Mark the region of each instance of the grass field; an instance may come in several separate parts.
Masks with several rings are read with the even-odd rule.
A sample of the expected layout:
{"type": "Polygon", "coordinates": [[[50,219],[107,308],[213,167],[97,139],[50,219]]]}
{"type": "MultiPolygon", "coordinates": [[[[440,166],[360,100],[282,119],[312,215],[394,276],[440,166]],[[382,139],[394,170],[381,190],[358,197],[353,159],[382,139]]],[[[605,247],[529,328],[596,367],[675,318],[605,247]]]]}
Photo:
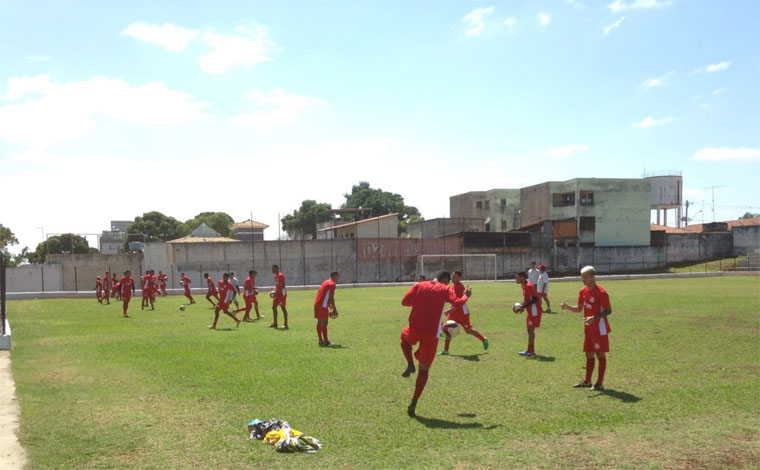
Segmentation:
{"type": "MultiPolygon", "coordinates": [[[[94,299],[13,301],[8,306],[14,334],[13,369],[22,412],[21,439],[34,469],[111,468],[163,469],[316,468],[347,469],[386,468],[684,468],[760,468],[760,280],[756,277],[604,282],[613,306],[611,344],[604,394],[570,387],[584,375],[580,313],[545,314],[536,340],[538,359],[526,359],[515,354],[526,347],[525,320],[506,307],[522,297],[516,283],[476,284],[470,304],[474,326],[491,339],[487,353],[476,339],[462,334],[452,342],[452,357],[437,357],[414,420],[404,414],[415,380],[399,377],[406,365],[397,343],[409,311],[399,304],[405,287],[339,289],[336,296],[341,318],[330,322],[330,338],[339,348],[318,348],[312,309],[314,290],[289,293],[290,331],[267,329],[272,310],[264,308],[265,320],[235,328],[230,318],[220,318],[220,331],[206,330],[213,313],[203,299],[181,313],[182,296],[159,299],[156,312],[139,311],[139,298],[131,307],[132,318],[121,319],[119,305],[101,306],[94,299]],[[323,441],[323,450],[315,454],[277,454],[273,447],[248,439],[245,423],[254,418],[283,418],[296,428],[323,441]]],[[[561,299],[575,303],[580,283],[553,283],[549,295],[557,311],[561,299]]]]}

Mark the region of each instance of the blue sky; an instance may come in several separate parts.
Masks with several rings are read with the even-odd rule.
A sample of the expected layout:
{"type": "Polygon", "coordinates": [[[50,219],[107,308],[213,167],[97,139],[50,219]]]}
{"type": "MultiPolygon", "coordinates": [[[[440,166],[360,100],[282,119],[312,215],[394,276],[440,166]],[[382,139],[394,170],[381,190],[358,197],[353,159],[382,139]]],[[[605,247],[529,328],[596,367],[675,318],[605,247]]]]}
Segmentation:
{"type": "Polygon", "coordinates": [[[428,218],[448,215],[448,196],[468,191],[520,186],[579,177],[639,177],[645,172],[682,171],[686,199],[705,205],[705,220],[712,220],[709,186],[715,185],[715,219],[732,219],[747,211],[760,212],[760,194],[756,182],[760,167],[760,4],[754,1],[624,0],[595,2],[576,0],[505,2],[471,1],[353,2],[281,1],[43,2],[6,0],[0,4],[0,220],[17,234],[22,246],[35,247],[44,232],[98,233],[113,219],[129,219],[153,209],[184,220],[207,210],[226,211],[239,221],[252,216],[271,225],[266,238],[276,238],[277,215],[293,211],[306,198],[339,205],[351,185],[361,180],[402,195],[428,218]]]}

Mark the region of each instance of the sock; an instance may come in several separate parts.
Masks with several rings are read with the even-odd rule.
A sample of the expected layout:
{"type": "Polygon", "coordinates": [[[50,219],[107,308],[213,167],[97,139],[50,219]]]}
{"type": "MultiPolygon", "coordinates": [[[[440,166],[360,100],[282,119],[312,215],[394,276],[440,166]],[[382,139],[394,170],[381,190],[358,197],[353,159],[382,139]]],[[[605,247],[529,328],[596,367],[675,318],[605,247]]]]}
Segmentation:
{"type": "Polygon", "coordinates": [[[412,347],[412,346],[402,340],[401,343],[401,348],[403,352],[404,356],[409,364],[413,364],[412,347]]]}
{"type": "Polygon", "coordinates": [[[527,350],[532,353],[534,352],[534,344],[533,342],[529,342],[527,350]]]}
{"type": "Polygon", "coordinates": [[[322,328],[320,323],[317,323],[316,327],[317,335],[318,333],[319,343],[324,342],[322,332],[322,328]]]}
{"type": "Polygon", "coordinates": [[[418,374],[416,381],[415,389],[414,393],[413,400],[418,400],[421,394],[425,387],[428,377],[429,370],[419,370],[418,374]]]}
{"type": "Polygon", "coordinates": [[[604,376],[606,368],[606,357],[601,357],[598,359],[599,361],[598,378],[596,383],[601,384],[603,384],[604,376]]]}
{"type": "Polygon", "coordinates": [[[325,343],[329,342],[328,337],[328,328],[327,324],[324,324],[322,327],[323,338],[324,338],[325,343]]]}
{"type": "MultiPolygon", "coordinates": [[[[595,361],[593,357],[586,359],[586,371],[585,382],[590,383],[591,381],[592,374],[595,366],[595,361]]],[[[600,368],[601,366],[601,361],[600,363],[600,368]]]]}
{"type": "Polygon", "coordinates": [[[444,346],[444,350],[448,351],[450,346],[451,338],[447,337],[446,337],[444,346]]]}
{"type": "Polygon", "coordinates": [[[479,332],[475,332],[474,335],[477,338],[481,341],[484,341],[485,339],[479,332]]]}

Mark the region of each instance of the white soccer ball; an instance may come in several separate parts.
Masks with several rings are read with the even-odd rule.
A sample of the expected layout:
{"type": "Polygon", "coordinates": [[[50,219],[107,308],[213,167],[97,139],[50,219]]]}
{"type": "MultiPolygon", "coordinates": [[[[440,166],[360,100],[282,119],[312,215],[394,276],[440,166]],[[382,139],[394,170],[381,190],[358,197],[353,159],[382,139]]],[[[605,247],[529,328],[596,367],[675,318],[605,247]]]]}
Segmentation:
{"type": "Polygon", "coordinates": [[[269,296],[270,298],[274,298],[276,297],[276,293],[274,290],[269,292],[269,296]]]}
{"type": "Polygon", "coordinates": [[[522,308],[522,304],[518,302],[517,302],[513,304],[512,308],[513,312],[518,313],[520,312],[518,311],[522,308]]]}
{"type": "Polygon", "coordinates": [[[185,307],[184,305],[180,305],[179,309],[182,311],[185,311],[185,307]]]}
{"type": "Polygon", "coordinates": [[[454,337],[458,335],[460,331],[460,328],[458,324],[453,320],[449,320],[444,323],[443,327],[448,333],[451,337],[454,337]]]}

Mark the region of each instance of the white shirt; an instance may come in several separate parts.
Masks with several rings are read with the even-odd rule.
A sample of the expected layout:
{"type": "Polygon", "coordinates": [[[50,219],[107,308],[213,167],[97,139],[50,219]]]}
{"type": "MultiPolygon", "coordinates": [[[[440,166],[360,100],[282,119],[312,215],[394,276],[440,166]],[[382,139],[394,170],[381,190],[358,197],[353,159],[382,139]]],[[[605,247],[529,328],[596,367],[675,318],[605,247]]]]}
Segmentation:
{"type": "Polygon", "coordinates": [[[528,279],[534,286],[537,284],[539,276],[539,270],[536,268],[532,268],[534,269],[529,269],[528,274],[528,279]]]}
{"type": "Polygon", "coordinates": [[[545,271],[539,274],[537,292],[540,293],[548,293],[548,286],[549,280],[548,273],[545,271]],[[546,287],[546,291],[544,291],[544,287],[546,287]]]}
{"type": "Polygon", "coordinates": [[[238,279],[235,277],[231,277],[230,280],[231,284],[232,284],[235,286],[234,295],[236,295],[239,289],[240,284],[238,279]]]}

